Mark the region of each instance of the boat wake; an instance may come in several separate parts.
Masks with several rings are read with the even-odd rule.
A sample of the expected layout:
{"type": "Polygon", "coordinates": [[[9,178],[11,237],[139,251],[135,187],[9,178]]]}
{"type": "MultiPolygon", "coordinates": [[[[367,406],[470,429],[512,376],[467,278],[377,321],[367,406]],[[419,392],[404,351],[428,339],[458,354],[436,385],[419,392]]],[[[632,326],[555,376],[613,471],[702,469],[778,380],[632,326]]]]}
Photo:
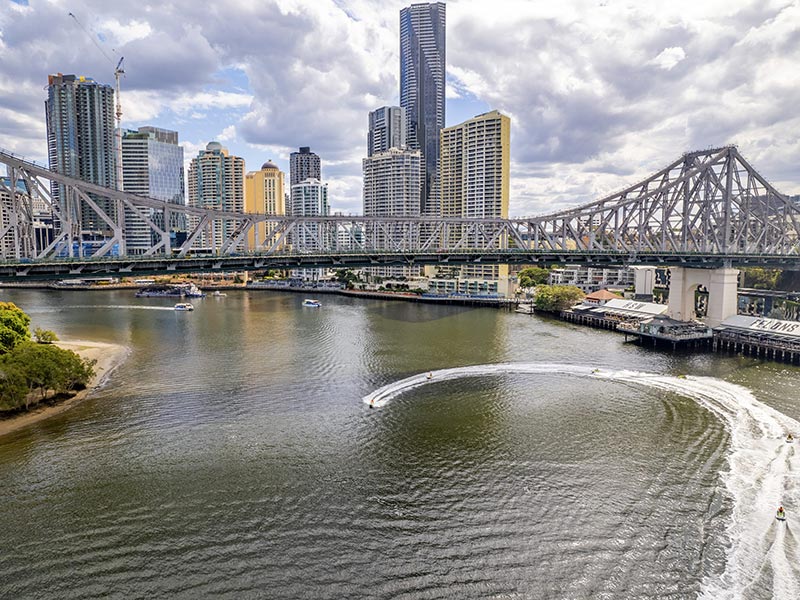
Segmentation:
{"type": "Polygon", "coordinates": [[[733,501],[732,513],[726,529],[730,544],[723,573],[704,578],[700,597],[705,599],[742,598],[758,596],[771,589],[771,598],[799,598],[800,591],[800,542],[793,532],[792,521],[800,516],[800,464],[795,443],[785,443],[787,433],[800,434],[800,423],[757,400],[746,388],[717,379],[706,377],[678,377],[633,371],[600,369],[578,365],[542,363],[504,363],[444,369],[420,374],[383,386],[363,398],[364,403],[379,408],[405,392],[426,384],[477,376],[508,374],[559,374],[624,382],[676,393],[691,399],[721,419],[730,435],[729,470],[722,478],[733,501]],[[775,520],[775,509],[782,503],[789,519],[784,523],[775,520]]]}

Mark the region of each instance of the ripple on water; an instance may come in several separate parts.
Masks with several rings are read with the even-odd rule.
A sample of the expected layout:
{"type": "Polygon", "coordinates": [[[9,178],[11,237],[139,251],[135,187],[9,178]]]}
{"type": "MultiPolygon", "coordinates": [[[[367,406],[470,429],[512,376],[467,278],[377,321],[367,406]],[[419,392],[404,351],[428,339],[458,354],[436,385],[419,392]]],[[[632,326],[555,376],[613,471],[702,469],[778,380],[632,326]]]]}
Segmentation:
{"type": "MultiPolygon", "coordinates": [[[[330,297],[319,312],[301,311],[298,296],[230,293],[224,303],[201,303],[189,318],[154,310],[54,310],[44,302],[36,323],[77,338],[94,335],[131,346],[133,355],[99,394],[48,425],[0,446],[0,511],[5,525],[0,563],[0,597],[100,598],[105,597],[435,598],[508,596],[530,598],[691,598],[721,579],[732,591],[762,539],[731,562],[725,554],[739,533],[725,528],[734,516],[746,526],[749,512],[737,513],[730,501],[727,449],[753,437],[772,416],[760,415],[737,431],[722,426],[725,411],[710,389],[685,390],[666,380],[647,390],[634,375],[604,378],[557,372],[565,359],[590,361],[601,355],[644,371],[666,369],[682,360],[623,345],[609,334],[496,311],[457,311],[438,306],[418,313],[412,305],[375,305],[330,297]],[[540,356],[551,363],[538,373],[492,372],[411,389],[387,410],[368,410],[357,398],[379,385],[439,367],[506,360],[507,356],[540,356]],[[701,393],[706,410],[686,398],[701,393]]],[[[797,561],[797,541],[787,529],[775,531],[768,561],[752,589],[782,597],[772,574],[797,561]]],[[[776,465],[760,479],[768,494],[797,495],[795,456],[772,447],[776,465]]],[[[739,362],[713,357],[696,366],[749,377],[766,391],[770,377],[791,391],[790,375],[735,369],[739,362]]],[[[742,454],[738,469],[758,467],[764,453],[742,454]]],[[[96,296],[103,305],[123,306],[131,301],[120,294],[96,296]]],[[[738,483],[756,480],[752,471],[738,483]]]]}

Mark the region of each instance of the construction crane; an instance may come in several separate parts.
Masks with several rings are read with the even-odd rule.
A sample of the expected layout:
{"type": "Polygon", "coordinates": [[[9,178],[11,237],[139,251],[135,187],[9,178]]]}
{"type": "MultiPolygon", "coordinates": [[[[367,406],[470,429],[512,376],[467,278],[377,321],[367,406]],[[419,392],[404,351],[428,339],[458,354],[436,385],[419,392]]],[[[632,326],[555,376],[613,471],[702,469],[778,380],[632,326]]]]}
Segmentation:
{"type": "MultiPolygon", "coordinates": [[[[124,57],[120,57],[114,69],[116,102],[115,109],[116,124],[115,131],[115,142],[114,146],[115,154],[117,190],[123,190],[122,148],[122,130],[121,128],[122,110],[120,84],[120,77],[125,74],[123,66],[124,57]]],[[[83,25],[73,13],[69,12],[68,14],[87,35],[105,58],[112,64],[114,64],[114,59],[98,43],[95,36],[87,29],[83,25]]]]}

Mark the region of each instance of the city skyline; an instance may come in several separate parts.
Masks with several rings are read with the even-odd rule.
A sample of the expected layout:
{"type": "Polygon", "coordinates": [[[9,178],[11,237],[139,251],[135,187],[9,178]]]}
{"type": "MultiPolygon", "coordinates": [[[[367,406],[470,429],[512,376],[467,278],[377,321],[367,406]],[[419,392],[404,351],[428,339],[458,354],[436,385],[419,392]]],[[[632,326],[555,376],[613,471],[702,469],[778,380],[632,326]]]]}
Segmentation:
{"type": "MultiPolygon", "coordinates": [[[[448,2],[447,127],[494,108],[512,117],[511,215],[532,214],[576,205],[635,181],[685,151],[732,143],[785,194],[800,193],[796,110],[799,49],[791,42],[800,22],[800,10],[794,2],[648,5],[625,7],[613,2],[572,2],[557,6],[533,6],[520,2],[500,2],[487,9],[485,2],[448,2]]],[[[123,127],[150,125],[179,131],[188,160],[214,139],[246,159],[248,171],[271,159],[288,174],[288,154],[301,146],[311,146],[322,158],[324,180],[330,183],[331,209],[359,213],[365,114],[382,105],[398,105],[399,11],[410,2],[316,2],[284,1],[231,7],[225,19],[210,19],[190,3],[180,1],[149,8],[121,1],[113,7],[91,0],[69,6],[102,48],[125,56],[127,76],[122,82],[123,127]]],[[[7,60],[0,67],[0,147],[47,163],[43,107],[47,74],[58,72],[82,74],[106,84],[113,83],[113,67],[60,6],[19,0],[0,8],[0,45],[7,60]]]]}

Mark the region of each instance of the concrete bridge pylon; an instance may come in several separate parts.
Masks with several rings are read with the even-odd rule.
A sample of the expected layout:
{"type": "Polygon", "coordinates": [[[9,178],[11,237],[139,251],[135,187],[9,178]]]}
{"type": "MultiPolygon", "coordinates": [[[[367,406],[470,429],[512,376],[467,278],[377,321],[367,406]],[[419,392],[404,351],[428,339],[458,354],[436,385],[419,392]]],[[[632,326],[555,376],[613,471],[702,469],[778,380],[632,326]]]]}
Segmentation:
{"type": "Polygon", "coordinates": [[[695,311],[695,292],[700,288],[708,291],[708,303],[706,315],[701,320],[711,327],[717,327],[727,318],[737,314],[738,270],[732,268],[700,269],[680,267],[670,267],[669,299],[667,315],[675,319],[686,321],[694,320],[698,318],[695,311]]]}

